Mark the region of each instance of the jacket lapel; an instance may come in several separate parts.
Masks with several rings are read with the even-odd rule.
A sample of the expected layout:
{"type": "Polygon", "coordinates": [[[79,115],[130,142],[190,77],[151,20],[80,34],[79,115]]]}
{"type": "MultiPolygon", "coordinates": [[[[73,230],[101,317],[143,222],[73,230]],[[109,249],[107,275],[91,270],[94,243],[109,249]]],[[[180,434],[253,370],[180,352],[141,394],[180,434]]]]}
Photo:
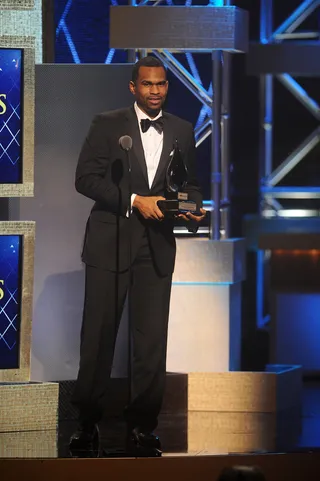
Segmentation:
{"type": "Polygon", "coordinates": [[[136,114],[133,107],[129,108],[126,117],[127,117],[129,134],[133,140],[132,150],[139,163],[144,177],[148,186],[148,176],[147,169],[144,152],[141,139],[138,121],[136,114]]]}
{"type": "MultiPolygon", "coordinates": [[[[133,145],[132,150],[140,166],[147,185],[149,186],[147,167],[144,154],[137,117],[133,107],[128,109],[126,116],[128,123],[128,131],[133,141],[133,145]]],[[[173,128],[170,117],[163,111],[164,122],[163,133],[163,146],[161,155],[157,170],[151,188],[153,187],[161,176],[169,161],[169,157],[174,145],[174,135],[173,128]]]]}
{"type": "Polygon", "coordinates": [[[163,134],[163,146],[161,155],[156,174],[154,178],[153,183],[151,188],[155,186],[156,183],[161,176],[169,161],[169,156],[173,148],[174,144],[174,134],[170,119],[170,118],[164,111],[163,115],[164,119],[163,134]]]}

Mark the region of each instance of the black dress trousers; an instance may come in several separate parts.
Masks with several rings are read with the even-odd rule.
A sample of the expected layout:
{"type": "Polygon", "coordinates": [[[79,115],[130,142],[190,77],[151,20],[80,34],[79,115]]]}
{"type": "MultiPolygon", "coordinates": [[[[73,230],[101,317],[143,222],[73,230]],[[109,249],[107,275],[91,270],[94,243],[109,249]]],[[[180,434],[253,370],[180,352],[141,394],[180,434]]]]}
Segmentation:
{"type": "MultiPolygon", "coordinates": [[[[147,231],[145,231],[139,250],[133,261],[131,271],[131,314],[130,319],[133,348],[131,370],[131,400],[125,411],[125,416],[129,429],[138,426],[143,429],[152,431],[156,427],[164,393],[166,370],[167,335],[172,274],[161,276],[155,266],[150,248],[147,231]]],[[[73,401],[80,409],[80,418],[83,423],[97,422],[102,418],[111,372],[116,338],[129,284],[129,271],[117,273],[86,265],[85,297],[81,335],[80,364],[73,401]]]]}

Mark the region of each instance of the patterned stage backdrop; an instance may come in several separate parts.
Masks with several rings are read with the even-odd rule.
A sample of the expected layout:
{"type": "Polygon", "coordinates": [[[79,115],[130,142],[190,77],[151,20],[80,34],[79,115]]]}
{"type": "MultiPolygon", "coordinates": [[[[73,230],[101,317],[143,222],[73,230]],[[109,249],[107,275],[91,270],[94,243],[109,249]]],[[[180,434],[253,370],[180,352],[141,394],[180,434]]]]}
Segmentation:
{"type": "Polygon", "coordinates": [[[22,164],[21,160],[22,138],[22,90],[21,86],[22,74],[23,51],[18,49],[8,49],[0,48],[0,147],[0,183],[22,183],[22,164]]]}
{"type": "Polygon", "coordinates": [[[20,327],[21,287],[21,258],[22,236],[16,235],[0,235],[0,369],[15,369],[19,368],[19,349],[20,327]]]}

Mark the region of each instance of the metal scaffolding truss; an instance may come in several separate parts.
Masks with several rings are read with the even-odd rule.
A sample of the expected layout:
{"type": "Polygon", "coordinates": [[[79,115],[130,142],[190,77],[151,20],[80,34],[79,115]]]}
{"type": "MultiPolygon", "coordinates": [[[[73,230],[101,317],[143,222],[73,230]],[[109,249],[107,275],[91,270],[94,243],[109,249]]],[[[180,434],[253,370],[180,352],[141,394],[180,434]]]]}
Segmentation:
{"type": "MultiPolygon", "coordinates": [[[[261,134],[260,141],[260,216],[265,217],[279,216],[283,218],[313,215],[314,211],[302,209],[285,209],[280,201],[284,199],[303,199],[320,198],[320,187],[311,187],[279,186],[280,182],[291,172],[293,168],[303,161],[310,152],[320,141],[320,125],[275,168],[273,156],[274,128],[273,110],[274,98],[274,81],[275,77],[319,122],[320,118],[320,108],[316,101],[307,93],[297,80],[287,73],[260,75],[260,97],[261,111],[260,128],[261,134]]],[[[261,0],[260,29],[260,43],[269,45],[282,43],[288,40],[303,40],[304,44],[311,43],[315,39],[319,40],[319,32],[306,32],[297,30],[308,17],[313,14],[320,5],[320,0],[306,0],[301,3],[276,30],[273,30],[273,0],[261,0]]],[[[258,250],[257,255],[256,286],[256,313],[257,327],[262,328],[267,325],[270,317],[265,311],[265,269],[271,252],[258,250]]]]}
{"type": "MultiPolygon", "coordinates": [[[[320,108],[316,101],[307,93],[297,80],[287,73],[274,75],[270,74],[260,76],[260,96],[262,108],[261,115],[261,135],[260,168],[261,175],[260,184],[261,203],[260,212],[262,216],[282,215],[287,217],[299,215],[298,209],[292,211],[283,208],[280,199],[301,199],[320,198],[320,187],[279,187],[279,183],[299,164],[320,141],[320,125],[299,145],[275,168],[273,158],[273,141],[274,127],[273,114],[274,92],[274,77],[315,117],[316,121],[320,121],[320,108]]],[[[277,29],[273,31],[273,0],[261,0],[260,31],[260,43],[265,44],[283,43],[287,40],[301,40],[305,42],[312,42],[315,38],[319,39],[319,32],[301,32],[297,30],[301,25],[320,5],[320,0],[304,0],[277,29]]],[[[307,210],[303,213],[308,215],[307,210]]]]}

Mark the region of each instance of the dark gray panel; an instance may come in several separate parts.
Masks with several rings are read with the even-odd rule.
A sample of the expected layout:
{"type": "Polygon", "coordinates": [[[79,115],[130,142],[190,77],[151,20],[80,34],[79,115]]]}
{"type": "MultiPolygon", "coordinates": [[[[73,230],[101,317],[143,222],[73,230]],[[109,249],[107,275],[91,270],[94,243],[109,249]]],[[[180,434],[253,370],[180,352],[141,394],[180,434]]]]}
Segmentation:
{"type": "Polygon", "coordinates": [[[249,47],[249,51],[247,55],[247,71],[248,75],[277,74],[286,73],[297,76],[320,76],[320,42],[306,43],[292,42],[294,43],[266,44],[251,43],[249,47]]]}
{"type": "MultiPolygon", "coordinates": [[[[132,65],[89,65],[45,64],[47,65],[36,65],[36,149],[40,143],[50,143],[61,147],[76,144],[79,149],[83,141],[91,122],[93,116],[97,113],[127,106],[134,100],[128,89],[128,84],[131,77],[132,65]]],[[[79,153],[75,150],[74,154],[79,153]]]]}
{"type": "Polygon", "coordinates": [[[248,48],[248,13],[236,7],[183,7],[179,6],[167,7],[138,7],[116,6],[110,8],[110,47],[122,49],[130,48],[143,49],[160,49],[198,51],[208,51],[216,49],[227,50],[233,52],[246,52],[248,48]]]}
{"type": "MultiPolygon", "coordinates": [[[[244,218],[243,225],[243,233],[247,240],[247,249],[254,250],[265,248],[267,249],[271,248],[271,243],[267,245],[266,242],[275,242],[272,248],[281,248],[276,246],[276,243],[281,242],[282,249],[286,242],[289,246],[289,237],[292,236],[292,241],[302,242],[306,244],[310,239],[310,245],[314,246],[315,239],[320,239],[320,217],[306,218],[289,218],[284,221],[282,217],[274,218],[263,218],[257,215],[249,215],[244,218]]],[[[291,247],[295,248],[299,247],[291,247]]]]}
{"type": "Polygon", "coordinates": [[[272,250],[276,249],[287,250],[308,250],[317,249],[320,244],[320,233],[311,233],[308,232],[304,233],[285,233],[261,234],[258,239],[258,248],[262,250],[272,250]]]}
{"type": "Polygon", "coordinates": [[[35,280],[31,379],[38,380],[75,379],[78,367],[79,351],[79,337],[82,314],[84,287],[84,270],[80,257],[86,220],[92,204],[90,200],[77,193],[74,187],[74,177],[79,152],[90,125],[93,116],[98,112],[129,106],[133,99],[127,87],[131,74],[131,65],[37,65],[36,70],[36,110],[35,197],[20,200],[20,207],[13,203],[11,207],[11,218],[36,221],[35,280]]]}

